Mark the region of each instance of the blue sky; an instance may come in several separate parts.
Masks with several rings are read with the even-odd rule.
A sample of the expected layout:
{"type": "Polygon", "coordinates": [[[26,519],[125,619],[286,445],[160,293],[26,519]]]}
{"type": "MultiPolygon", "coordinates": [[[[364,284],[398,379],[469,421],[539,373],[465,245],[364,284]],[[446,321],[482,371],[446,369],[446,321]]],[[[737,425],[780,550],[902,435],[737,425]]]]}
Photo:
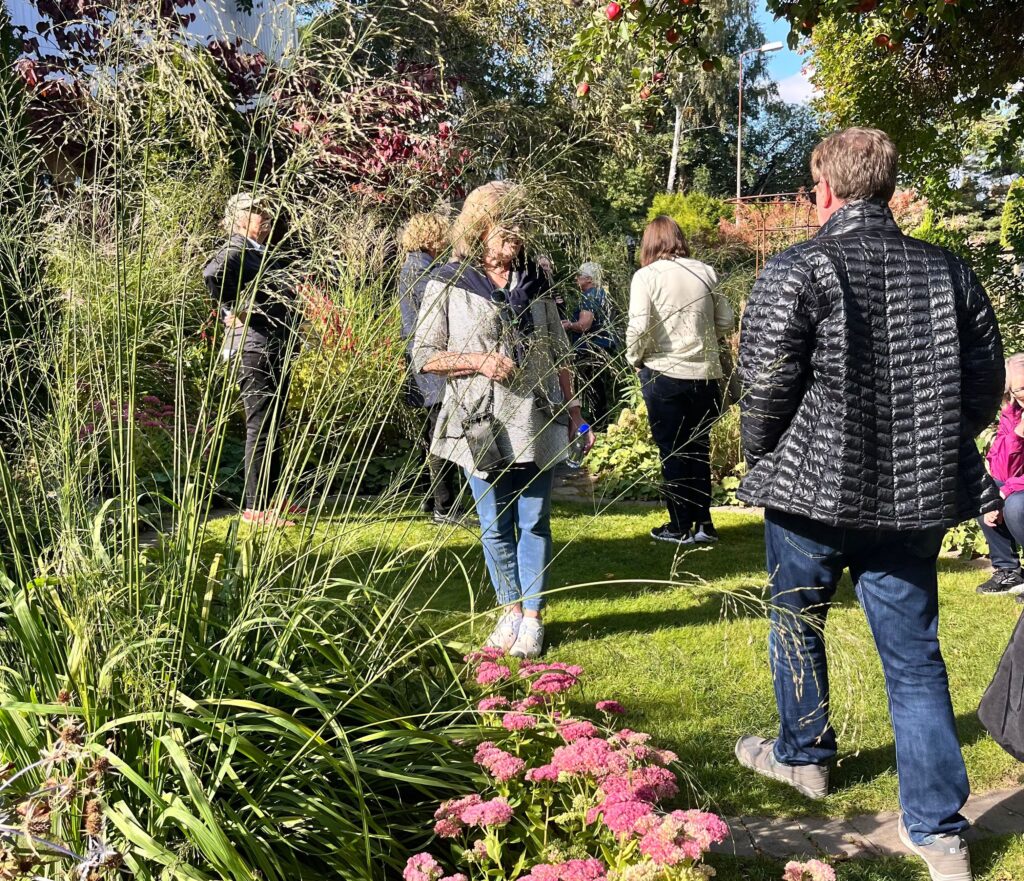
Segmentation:
{"type": "Polygon", "coordinates": [[[781,41],[784,45],[783,50],[769,54],[769,71],[772,78],[779,84],[780,93],[787,101],[802,102],[810,98],[810,88],[805,79],[800,73],[804,58],[788,48],[786,42],[789,26],[783,21],[776,22],[765,7],[764,0],[755,0],[760,10],[758,17],[768,42],[781,41]]]}

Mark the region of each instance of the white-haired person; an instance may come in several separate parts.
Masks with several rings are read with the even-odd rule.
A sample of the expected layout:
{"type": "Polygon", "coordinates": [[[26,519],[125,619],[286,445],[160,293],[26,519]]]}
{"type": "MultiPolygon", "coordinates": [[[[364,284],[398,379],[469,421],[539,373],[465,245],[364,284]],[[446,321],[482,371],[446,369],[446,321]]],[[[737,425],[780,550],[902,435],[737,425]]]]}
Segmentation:
{"type": "Polygon", "coordinates": [[[242,518],[248,523],[281,526],[295,525],[281,514],[302,512],[278,496],[282,459],[280,439],[289,387],[287,361],[292,347],[296,315],[294,291],[284,259],[267,247],[275,218],[267,203],[250,194],[239,194],[228,200],[222,225],[229,239],[203,269],[203,278],[227,331],[224,356],[239,358],[237,377],[245,414],[246,434],[244,462],[245,478],[245,507],[242,518]]]}
{"type": "Polygon", "coordinates": [[[592,424],[599,427],[606,422],[610,411],[610,390],[612,382],[612,359],[620,343],[611,324],[609,303],[607,293],[601,283],[603,274],[600,264],[589,260],[580,266],[576,280],[582,295],[571,319],[563,321],[563,326],[570,336],[576,355],[576,369],[580,384],[581,395],[588,404],[592,424]]]}
{"type": "MultiPolygon", "coordinates": [[[[573,397],[569,344],[544,274],[526,256],[520,219],[523,193],[516,185],[494,181],[469,194],[452,230],[453,259],[427,285],[413,344],[413,369],[446,377],[446,388],[431,453],[459,465],[467,474],[480,522],[484,557],[502,614],[486,643],[518,657],[537,657],[543,649],[542,611],[551,555],[550,507],[553,466],[563,461],[582,424],[580,405],[573,397]]],[[[587,448],[594,442],[589,432],[584,441],[587,448]]]]}

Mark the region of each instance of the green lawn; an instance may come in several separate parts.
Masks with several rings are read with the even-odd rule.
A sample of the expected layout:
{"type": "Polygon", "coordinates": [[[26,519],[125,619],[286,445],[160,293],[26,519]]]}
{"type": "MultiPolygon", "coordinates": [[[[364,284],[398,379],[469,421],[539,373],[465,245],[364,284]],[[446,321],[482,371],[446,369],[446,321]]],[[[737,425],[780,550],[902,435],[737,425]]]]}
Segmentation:
{"type": "MultiPolygon", "coordinates": [[[[652,541],[646,532],[664,519],[660,509],[619,506],[597,515],[584,505],[558,504],[554,516],[555,555],[547,623],[549,657],[583,664],[586,670],[586,701],[615,697],[629,707],[628,726],[653,733],[659,743],[676,751],[692,779],[694,799],[726,815],[838,815],[897,809],[894,751],[880,667],[864,618],[847,582],[829,619],[834,720],[841,735],[842,759],[833,773],[834,794],[820,804],[811,803],[780,784],[758,778],[736,765],[731,752],[736,738],[745,733],[773,734],[777,719],[766,657],[765,570],[760,517],[738,510],[715,517],[723,540],[718,546],[675,556],[673,547],[652,541]]],[[[467,638],[466,612],[485,609],[493,602],[475,535],[463,530],[439,530],[404,507],[385,512],[380,504],[321,522],[314,531],[285,533],[287,543],[311,541],[340,572],[362,580],[373,569],[376,583],[414,590],[416,601],[433,608],[437,624],[458,627],[467,638]]],[[[944,650],[967,764],[975,792],[1024,782],[1024,768],[1000,750],[981,729],[974,712],[1022,608],[1010,600],[977,597],[973,589],[986,576],[961,561],[942,560],[941,575],[944,650]]],[[[1024,878],[1024,843],[1008,839],[976,847],[984,881],[1024,878]]],[[[845,866],[840,878],[860,881],[925,877],[914,864],[896,862],[845,866]]],[[[721,879],[778,878],[778,865],[724,859],[717,862],[721,879]]],[[[489,620],[477,617],[475,639],[485,635],[489,620]]],[[[227,521],[212,524],[214,544],[227,521]]]]}

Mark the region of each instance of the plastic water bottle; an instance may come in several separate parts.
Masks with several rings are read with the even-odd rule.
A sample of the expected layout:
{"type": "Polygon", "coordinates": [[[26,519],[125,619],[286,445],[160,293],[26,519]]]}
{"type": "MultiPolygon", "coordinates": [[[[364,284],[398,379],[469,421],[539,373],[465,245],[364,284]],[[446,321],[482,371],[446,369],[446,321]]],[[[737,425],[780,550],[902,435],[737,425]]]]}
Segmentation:
{"type": "Polygon", "coordinates": [[[568,450],[566,462],[567,467],[573,470],[577,470],[581,467],[586,452],[587,436],[590,430],[589,424],[584,423],[579,428],[576,437],[570,445],[568,450]]]}

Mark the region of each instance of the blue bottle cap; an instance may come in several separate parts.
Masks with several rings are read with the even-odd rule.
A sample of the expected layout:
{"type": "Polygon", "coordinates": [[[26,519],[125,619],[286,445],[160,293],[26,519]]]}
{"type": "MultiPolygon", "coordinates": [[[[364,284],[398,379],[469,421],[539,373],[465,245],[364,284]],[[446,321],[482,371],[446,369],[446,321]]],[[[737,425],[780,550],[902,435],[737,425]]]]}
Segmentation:
{"type": "Polygon", "coordinates": [[[581,425],[578,430],[578,433],[581,434],[587,433],[590,429],[590,424],[585,423],[581,425]]]}

